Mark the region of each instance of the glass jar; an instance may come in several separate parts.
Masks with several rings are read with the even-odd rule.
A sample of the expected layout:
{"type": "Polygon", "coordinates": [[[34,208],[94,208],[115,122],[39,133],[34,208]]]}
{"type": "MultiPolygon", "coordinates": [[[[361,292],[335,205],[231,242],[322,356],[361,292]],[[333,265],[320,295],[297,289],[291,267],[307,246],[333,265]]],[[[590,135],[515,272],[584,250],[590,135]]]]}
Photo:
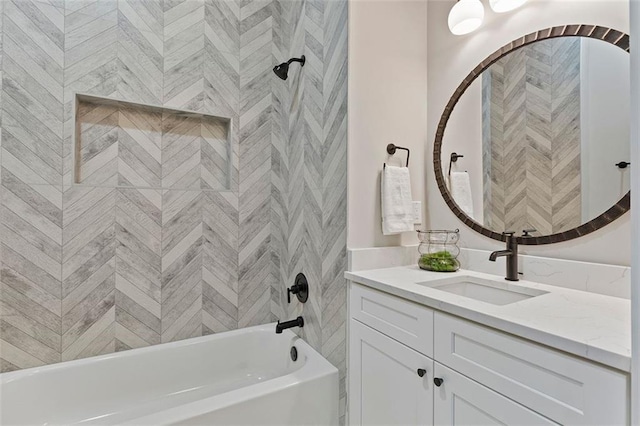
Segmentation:
{"type": "Polygon", "coordinates": [[[459,239],[459,229],[454,230],[437,230],[417,231],[420,244],[418,249],[420,254],[418,265],[421,269],[438,272],[457,272],[460,268],[459,260],[457,260],[460,250],[457,244],[459,239]]]}

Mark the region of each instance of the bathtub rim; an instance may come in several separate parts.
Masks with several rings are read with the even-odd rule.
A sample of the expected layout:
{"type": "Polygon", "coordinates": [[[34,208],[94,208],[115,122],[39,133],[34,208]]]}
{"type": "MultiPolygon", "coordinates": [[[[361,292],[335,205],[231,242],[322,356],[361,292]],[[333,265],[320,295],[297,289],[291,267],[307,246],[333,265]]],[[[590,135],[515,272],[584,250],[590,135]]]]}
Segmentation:
{"type": "MultiPolygon", "coordinates": [[[[2,386],[24,376],[29,376],[48,371],[92,364],[115,358],[127,358],[147,353],[151,353],[166,349],[192,346],[204,342],[219,340],[237,335],[251,333],[275,332],[275,328],[276,322],[267,324],[254,326],[196,337],[172,342],[163,343],[96,356],[79,359],[58,362],[51,364],[27,368],[9,372],[0,373],[0,396],[2,393],[2,386]]],[[[299,340],[306,344],[306,342],[290,330],[285,330],[282,336],[289,336],[296,342],[299,340]]]]}
{"type": "MultiPolygon", "coordinates": [[[[119,425],[160,424],[173,423],[214,410],[237,404],[290,387],[306,382],[334,375],[336,399],[338,399],[339,370],[300,337],[290,330],[286,330],[276,338],[287,338],[288,347],[296,346],[299,354],[306,354],[306,359],[303,365],[294,370],[267,380],[200,399],[195,400],[159,411],[130,418],[125,418],[118,422],[119,425]]],[[[131,358],[146,354],[152,354],[167,349],[194,346],[204,342],[208,343],[239,335],[257,333],[275,334],[275,322],[230,331],[124,351],[41,366],[0,374],[0,397],[2,397],[2,388],[13,381],[48,371],[65,370],[79,366],[95,364],[114,358],[131,358]]],[[[91,419],[85,419],[81,423],[86,422],[91,419]]]]}
{"type": "Polygon", "coordinates": [[[288,331],[293,336],[292,343],[306,352],[311,351],[306,363],[299,369],[288,374],[209,397],[193,401],[174,407],[154,413],[128,420],[119,423],[120,426],[145,426],[150,425],[159,426],[175,424],[179,424],[193,417],[197,417],[213,411],[245,402],[263,396],[280,391],[285,388],[294,387],[303,383],[333,376],[336,404],[339,403],[339,370],[334,366],[317,351],[306,342],[292,332],[288,331]]]}

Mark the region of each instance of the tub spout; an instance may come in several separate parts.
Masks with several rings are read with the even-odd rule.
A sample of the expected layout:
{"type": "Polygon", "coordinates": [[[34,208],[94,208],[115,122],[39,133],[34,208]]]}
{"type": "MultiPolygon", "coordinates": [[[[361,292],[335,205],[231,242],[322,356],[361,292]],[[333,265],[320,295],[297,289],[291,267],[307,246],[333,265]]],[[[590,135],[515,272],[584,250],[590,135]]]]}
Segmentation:
{"type": "Polygon", "coordinates": [[[295,327],[303,327],[304,325],[304,321],[302,317],[298,316],[296,319],[288,321],[282,322],[282,324],[279,320],[276,326],[276,333],[280,335],[283,331],[283,330],[295,327]]]}

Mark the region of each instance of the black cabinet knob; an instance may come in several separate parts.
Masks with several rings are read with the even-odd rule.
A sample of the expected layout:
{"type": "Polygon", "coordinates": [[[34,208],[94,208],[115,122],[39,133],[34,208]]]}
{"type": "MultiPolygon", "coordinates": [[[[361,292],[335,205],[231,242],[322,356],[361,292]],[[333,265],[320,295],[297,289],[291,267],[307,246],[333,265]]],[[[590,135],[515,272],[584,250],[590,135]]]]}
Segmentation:
{"type": "Polygon", "coordinates": [[[434,382],[435,386],[439,387],[443,384],[444,380],[441,378],[434,378],[434,382]]]}
{"type": "Polygon", "coordinates": [[[424,369],[419,369],[418,368],[417,373],[419,377],[423,377],[426,373],[426,370],[424,369]]]}

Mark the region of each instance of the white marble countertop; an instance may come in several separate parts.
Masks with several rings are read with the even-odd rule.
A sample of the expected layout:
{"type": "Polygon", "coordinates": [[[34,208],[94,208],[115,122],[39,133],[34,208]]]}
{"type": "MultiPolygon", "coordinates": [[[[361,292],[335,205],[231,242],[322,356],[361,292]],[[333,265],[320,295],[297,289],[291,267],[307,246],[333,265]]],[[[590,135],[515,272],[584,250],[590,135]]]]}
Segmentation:
{"type": "Polygon", "coordinates": [[[464,270],[451,274],[424,271],[415,266],[400,267],[344,273],[347,279],[418,303],[437,310],[455,315],[493,328],[624,371],[629,372],[631,367],[631,309],[629,300],[522,280],[515,285],[547,291],[547,294],[500,306],[428,287],[442,280],[450,280],[454,275],[496,280],[497,276],[464,270]]]}

